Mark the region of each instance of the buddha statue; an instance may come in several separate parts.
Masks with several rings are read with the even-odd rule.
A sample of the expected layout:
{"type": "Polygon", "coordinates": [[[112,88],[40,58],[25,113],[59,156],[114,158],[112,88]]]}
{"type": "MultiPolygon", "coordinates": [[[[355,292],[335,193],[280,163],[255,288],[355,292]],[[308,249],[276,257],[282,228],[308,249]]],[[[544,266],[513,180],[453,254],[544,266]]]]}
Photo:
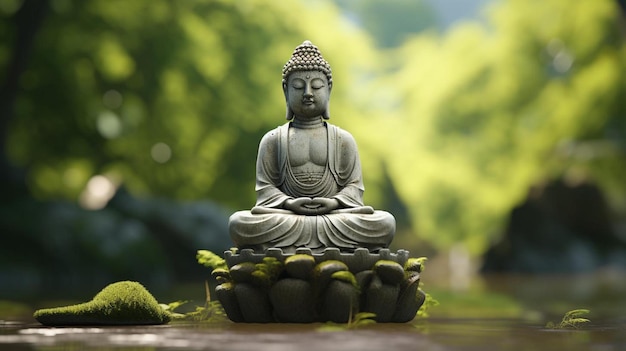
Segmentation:
{"type": "Polygon", "coordinates": [[[327,248],[338,248],[343,252],[351,252],[358,248],[366,248],[372,253],[389,246],[395,231],[395,218],[389,213],[364,205],[363,198],[364,187],[356,142],[351,134],[327,122],[329,118],[329,100],[333,82],[331,68],[318,49],[309,41],[305,41],[295,49],[282,71],[282,86],[286,102],[288,122],[265,134],[259,145],[256,166],[256,205],[250,210],[236,212],[230,217],[229,226],[230,236],[237,247],[261,253],[268,248],[280,248],[286,253],[293,253],[299,248],[307,248],[320,253],[327,248]]]}
{"type": "Polygon", "coordinates": [[[256,165],[256,204],[251,210],[239,211],[230,216],[229,233],[237,248],[225,251],[223,262],[210,255],[203,259],[213,269],[212,274],[217,281],[216,296],[231,321],[260,323],[277,322],[299,323],[326,322],[346,323],[360,312],[368,312],[378,322],[407,322],[413,319],[425,300],[425,295],[419,288],[423,259],[409,258],[409,252],[401,249],[394,253],[387,249],[394,235],[396,222],[391,214],[365,205],[363,201],[364,188],[357,146],[351,134],[329,123],[329,100],[333,82],[330,66],[311,42],[305,41],[294,50],[282,72],[282,85],[286,101],[288,122],[266,133],[260,141],[256,165]]]}

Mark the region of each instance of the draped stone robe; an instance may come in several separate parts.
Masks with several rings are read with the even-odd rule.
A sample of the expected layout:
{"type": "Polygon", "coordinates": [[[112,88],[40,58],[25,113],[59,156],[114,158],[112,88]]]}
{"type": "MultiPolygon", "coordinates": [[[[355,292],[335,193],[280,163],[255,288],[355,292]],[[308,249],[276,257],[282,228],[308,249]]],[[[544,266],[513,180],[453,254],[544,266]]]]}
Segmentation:
{"type": "Polygon", "coordinates": [[[269,247],[279,247],[288,252],[300,247],[307,247],[313,249],[322,249],[326,247],[336,247],[346,251],[359,247],[366,247],[373,251],[389,246],[395,232],[395,219],[391,214],[364,205],[362,198],[364,190],[357,147],[354,138],[347,132],[333,125],[325,123],[327,134],[327,162],[323,173],[310,175],[294,174],[289,162],[288,139],[290,122],[265,134],[259,145],[256,168],[256,185],[257,203],[251,211],[239,211],[230,216],[229,227],[230,235],[238,248],[252,248],[259,251],[269,247]],[[283,207],[286,200],[299,197],[323,197],[336,199],[340,204],[339,208],[323,215],[307,215],[297,214],[283,207]]]}

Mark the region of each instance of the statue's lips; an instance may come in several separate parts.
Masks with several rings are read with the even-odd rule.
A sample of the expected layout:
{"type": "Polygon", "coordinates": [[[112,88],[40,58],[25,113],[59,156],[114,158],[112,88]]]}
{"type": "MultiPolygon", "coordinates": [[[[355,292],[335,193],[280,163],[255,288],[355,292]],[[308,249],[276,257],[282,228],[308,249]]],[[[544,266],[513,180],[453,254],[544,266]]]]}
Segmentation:
{"type": "Polygon", "coordinates": [[[312,105],[314,104],[314,100],[304,100],[302,101],[303,105],[312,105]]]}

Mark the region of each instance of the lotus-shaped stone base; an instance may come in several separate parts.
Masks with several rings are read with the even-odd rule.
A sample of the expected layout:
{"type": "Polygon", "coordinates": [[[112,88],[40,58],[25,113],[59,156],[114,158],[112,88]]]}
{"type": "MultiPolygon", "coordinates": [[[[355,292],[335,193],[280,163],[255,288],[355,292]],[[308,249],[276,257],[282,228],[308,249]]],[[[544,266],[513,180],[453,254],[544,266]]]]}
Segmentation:
{"type": "Polygon", "coordinates": [[[425,295],[419,288],[421,265],[417,259],[409,258],[406,249],[392,254],[387,248],[371,254],[366,248],[359,248],[350,254],[331,247],[320,253],[313,253],[309,248],[298,249],[295,254],[283,254],[281,249],[271,248],[259,255],[251,250],[226,251],[224,256],[229,269],[214,269],[213,274],[219,284],[216,289],[216,293],[229,318],[235,322],[285,322],[296,323],[327,322],[346,323],[359,312],[375,313],[377,322],[407,322],[412,320],[425,299],[425,295]]]}

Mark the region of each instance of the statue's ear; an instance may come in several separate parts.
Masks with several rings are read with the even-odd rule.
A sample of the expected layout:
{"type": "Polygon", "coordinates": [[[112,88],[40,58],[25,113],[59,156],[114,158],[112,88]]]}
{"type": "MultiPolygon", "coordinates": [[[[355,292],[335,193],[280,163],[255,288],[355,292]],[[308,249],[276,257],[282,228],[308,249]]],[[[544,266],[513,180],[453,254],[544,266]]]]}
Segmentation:
{"type": "Polygon", "coordinates": [[[288,94],[287,85],[285,81],[283,81],[282,85],[286,103],[286,119],[288,120],[292,120],[294,116],[294,114],[289,105],[288,98],[288,94]]]}
{"type": "MultiPolygon", "coordinates": [[[[330,97],[328,100],[324,111],[322,117],[326,120],[330,119],[329,105],[330,97]]],[[[332,89],[332,82],[331,80],[328,84],[329,91],[329,95],[332,89]]]]}
{"type": "Polygon", "coordinates": [[[294,114],[292,110],[291,109],[287,103],[286,110],[286,120],[292,120],[294,118],[294,114]]]}

